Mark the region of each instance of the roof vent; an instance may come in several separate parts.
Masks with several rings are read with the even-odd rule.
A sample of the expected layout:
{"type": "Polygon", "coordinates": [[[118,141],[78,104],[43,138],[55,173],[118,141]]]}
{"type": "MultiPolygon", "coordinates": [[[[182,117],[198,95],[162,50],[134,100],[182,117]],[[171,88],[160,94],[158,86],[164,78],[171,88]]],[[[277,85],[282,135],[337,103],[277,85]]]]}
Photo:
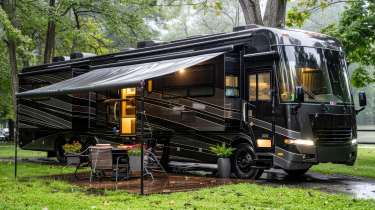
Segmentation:
{"type": "Polygon", "coordinates": [[[70,60],[70,57],[68,56],[56,56],[52,58],[52,61],[53,63],[58,62],[66,61],[70,60]]]}
{"type": "Polygon", "coordinates": [[[166,42],[152,40],[149,40],[145,41],[139,41],[137,44],[137,48],[142,48],[154,46],[159,45],[164,43],[166,42]]]}
{"type": "Polygon", "coordinates": [[[135,48],[134,48],[128,47],[130,48],[125,48],[120,51],[125,52],[135,50],[135,48]]]}
{"type": "Polygon", "coordinates": [[[78,52],[74,52],[70,54],[70,59],[73,59],[84,58],[96,56],[96,54],[92,53],[78,52]]]}
{"type": "Polygon", "coordinates": [[[257,28],[261,27],[255,24],[248,24],[250,25],[238,26],[234,27],[233,30],[234,32],[239,31],[250,29],[257,28]]]}

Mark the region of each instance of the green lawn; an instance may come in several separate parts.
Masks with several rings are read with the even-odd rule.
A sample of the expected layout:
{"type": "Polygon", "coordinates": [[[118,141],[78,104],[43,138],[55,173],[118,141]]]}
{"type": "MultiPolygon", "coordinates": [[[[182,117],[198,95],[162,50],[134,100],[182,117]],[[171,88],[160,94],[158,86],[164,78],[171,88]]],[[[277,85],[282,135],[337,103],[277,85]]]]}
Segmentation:
{"type": "MultiPolygon", "coordinates": [[[[13,179],[14,165],[10,162],[0,162],[0,209],[46,209],[50,210],[57,209],[67,209],[71,210],[78,209],[268,209],[375,209],[375,201],[355,199],[345,195],[336,195],[308,189],[290,188],[282,186],[276,187],[254,184],[240,184],[204,189],[193,192],[165,194],[160,195],[140,196],[121,191],[100,191],[94,194],[88,189],[75,186],[65,182],[39,177],[54,174],[73,173],[74,168],[68,167],[44,165],[29,163],[20,163],[18,168],[19,176],[18,182],[13,179]]],[[[325,173],[337,173],[370,177],[375,177],[375,150],[360,148],[358,161],[354,167],[329,164],[323,164],[313,167],[313,171],[325,173]]],[[[0,147],[0,157],[12,157],[12,146],[0,147]]],[[[34,157],[46,154],[27,151],[20,151],[23,157],[34,157]]]]}
{"type": "Polygon", "coordinates": [[[230,185],[219,187],[203,189],[198,191],[192,192],[142,196],[127,193],[123,191],[102,191],[98,194],[91,194],[89,189],[81,188],[62,181],[58,181],[46,178],[39,178],[36,176],[58,173],[64,173],[71,172],[71,168],[56,166],[52,166],[33,164],[20,164],[19,170],[22,177],[17,182],[13,178],[13,164],[2,162],[0,166],[0,209],[33,209],[40,210],[45,208],[50,210],[57,209],[67,209],[71,210],[78,209],[265,209],[269,208],[274,209],[375,209],[375,201],[354,199],[345,195],[337,195],[320,192],[315,190],[311,190],[282,187],[272,187],[264,185],[250,184],[244,184],[230,185]]]}
{"type": "MultiPolygon", "coordinates": [[[[311,171],[316,172],[328,174],[340,174],[356,176],[361,176],[375,179],[375,147],[373,148],[359,148],[357,160],[354,166],[349,166],[338,164],[334,164],[328,163],[324,164],[320,164],[312,167],[311,171]]],[[[6,144],[0,144],[0,158],[10,158],[14,157],[14,145],[6,144]]],[[[18,149],[18,156],[23,158],[30,157],[46,157],[46,152],[42,152],[26,150],[18,149]]]]}
{"type": "Polygon", "coordinates": [[[340,174],[356,176],[361,176],[375,179],[375,147],[373,148],[360,148],[359,147],[357,160],[354,166],[349,166],[338,164],[334,164],[328,163],[316,165],[317,166],[312,167],[311,171],[328,174],[340,174]]]}
{"type": "MultiPolygon", "coordinates": [[[[0,144],[0,158],[10,158],[14,157],[14,145],[12,144],[0,144]]],[[[20,157],[24,158],[29,157],[46,157],[48,153],[44,152],[34,151],[18,149],[18,153],[17,156],[20,157]]]]}

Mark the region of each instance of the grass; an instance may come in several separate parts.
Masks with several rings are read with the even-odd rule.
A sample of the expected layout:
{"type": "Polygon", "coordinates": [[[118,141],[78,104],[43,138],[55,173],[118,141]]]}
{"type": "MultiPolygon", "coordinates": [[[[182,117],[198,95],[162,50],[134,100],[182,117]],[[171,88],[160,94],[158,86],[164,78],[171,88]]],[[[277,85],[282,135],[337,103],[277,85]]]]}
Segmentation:
{"type": "Polygon", "coordinates": [[[23,171],[23,178],[16,181],[12,178],[13,164],[2,162],[0,166],[0,209],[47,209],[51,210],[56,209],[68,209],[72,210],[77,209],[375,209],[375,201],[354,199],[345,195],[340,195],[330,194],[314,190],[299,189],[295,188],[265,186],[254,184],[240,184],[204,189],[193,192],[141,196],[127,193],[123,191],[114,191],[106,190],[93,192],[88,189],[78,187],[65,182],[44,178],[38,178],[37,176],[63,172],[67,172],[67,168],[59,166],[51,166],[32,164],[20,164],[20,171],[23,171]]]}
{"type": "Polygon", "coordinates": [[[337,164],[326,163],[317,165],[312,167],[311,171],[327,174],[340,174],[354,176],[360,176],[364,177],[373,178],[375,179],[375,147],[373,148],[359,148],[358,151],[358,155],[357,160],[354,166],[349,166],[345,165],[337,164]]]}
{"type": "MultiPolygon", "coordinates": [[[[13,158],[15,153],[14,148],[14,144],[0,144],[0,158],[13,158]]],[[[19,148],[17,156],[22,158],[33,157],[46,157],[47,155],[47,153],[46,152],[34,151],[27,150],[23,150],[19,148]]]]}
{"type": "MultiPolygon", "coordinates": [[[[349,166],[340,164],[336,164],[326,163],[317,165],[312,167],[310,171],[322,173],[327,174],[340,174],[354,176],[359,176],[371,178],[375,178],[375,147],[373,148],[358,148],[358,155],[357,160],[354,166],[349,166]]],[[[14,145],[10,144],[0,144],[0,158],[10,158],[14,157],[14,145]]],[[[32,157],[46,157],[46,152],[33,151],[27,150],[18,149],[18,156],[23,158],[32,157]]]]}
{"type": "MultiPolygon", "coordinates": [[[[306,189],[290,188],[282,186],[278,187],[273,187],[265,185],[249,184],[240,184],[204,189],[192,192],[177,193],[156,195],[142,196],[132,194],[122,191],[100,190],[95,191],[85,188],[72,185],[66,182],[49,178],[39,178],[42,176],[65,173],[72,173],[73,169],[70,167],[43,165],[31,163],[20,163],[18,169],[20,178],[16,181],[13,177],[14,164],[10,162],[0,162],[0,209],[14,210],[23,209],[34,209],[38,210],[45,209],[51,210],[58,209],[67,209],[71,210],[80,209],[188,209],[375,209],[375,201],[371,200],[366,200],[354,199],[348,196],[339,194],[330,194],[314,190],[306,189]]],[[[5,147],[0,147],[0,154],[5,147]]]]}

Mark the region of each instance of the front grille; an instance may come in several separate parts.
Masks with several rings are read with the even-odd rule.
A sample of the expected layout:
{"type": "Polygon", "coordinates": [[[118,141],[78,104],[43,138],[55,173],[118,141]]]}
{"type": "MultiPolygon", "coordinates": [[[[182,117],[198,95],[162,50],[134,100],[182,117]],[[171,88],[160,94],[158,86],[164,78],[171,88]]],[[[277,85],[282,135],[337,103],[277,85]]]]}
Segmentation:
{"type": "Polygon", "coordinates": [[[352,138],[352,129],[319,129],[321,130],[316,130],[315,132],[318,144],[323,145],[330,145],[345,144],[350,143],[350,142],[352,138]]]}

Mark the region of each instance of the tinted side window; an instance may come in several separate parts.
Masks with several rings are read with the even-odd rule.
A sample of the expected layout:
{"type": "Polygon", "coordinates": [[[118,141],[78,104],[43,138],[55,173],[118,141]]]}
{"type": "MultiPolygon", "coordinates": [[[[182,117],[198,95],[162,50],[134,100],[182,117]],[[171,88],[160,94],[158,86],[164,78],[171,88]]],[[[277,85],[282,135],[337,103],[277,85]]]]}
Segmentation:
{"type": "Polygon", "coordinates": [[[269,72],[263,72],[265,73],[249,74],[248,83],[249,81],[248,88],[248,100],[251,101],[257,101],[255,100],[262,101],[267,101],[271,100],[270,87],[271,89],[271,77],[269,72]]]}
{"type": "Polygon", "coordinates": [[[226,76],[225,77],[225,96],[230,97],[238,97],[239,95],[239,80],[238,76],[234,75],[228,75],[226,76]]]}
{"type": "Polygon", "coordinates": [[[258,100],[261,101],[267,101],[271,100],[271,96],[270,92],[271,84],[270,73],[266,72],[267,73],[259,73],[258,75],[258,79],[257,83],[258,87],[258,100]]]}

